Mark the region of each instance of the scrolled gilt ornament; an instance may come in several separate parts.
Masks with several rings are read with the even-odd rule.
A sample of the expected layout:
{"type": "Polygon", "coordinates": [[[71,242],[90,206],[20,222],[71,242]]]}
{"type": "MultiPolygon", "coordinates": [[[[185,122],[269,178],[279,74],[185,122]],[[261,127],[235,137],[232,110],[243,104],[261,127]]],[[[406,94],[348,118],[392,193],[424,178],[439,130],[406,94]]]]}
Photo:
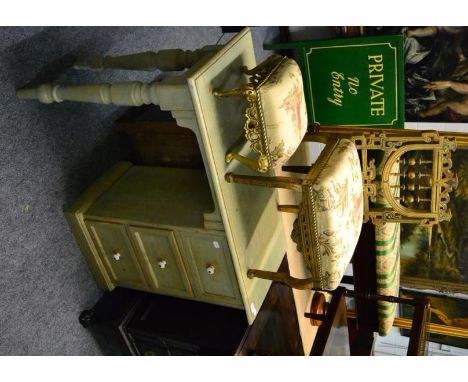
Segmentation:
{"type": "Polygon", "coordinates": [[[249,88],[244,92],[244,95],[249,104],[244,113],[246,120],[244,125],[245,137],[250,143],[251,149],[260,156],[258,163],[258,170],[261,172],[266,172],[271,164],[269,151],[269,147],[266,141],[266,136],[265,125],[263,122],[263,117],[258,106],[259,101],[257,92],[253,88],[251,84],[249,84],[249,88]]]}
{"type": "Polygon", "coordinates": [[[427,132],[423,132],[421,136],[422,137],[424,142],[429,143],[433,141],[433,140],[437,140],[439,137],[438,133],[436,132],[429,131],[427,132]]]}
{"type": "Polygon", "coordinates": [[[377,190],[377,188],[375,184],[365,184],[365,192],[371,202],[376,202],[377,190]]]}
{"type": "Polygon", "coordinates": [[[372,224],[377,225],[385,224],[384,223],[384,221],[381,216],[377,215],[371,215],[371,218],[372,224]]]}
{"type": "Polygon", "coordinates": [[[452,214],[450,209],[444,210],[442,208],[439,212],[439,221],[450,221],[452,217],[452,214]]]}
{"type": "Polygon", "coordinates": [[[249,82],[255,87],[255,89],[259,88],[265,81],[267,81],[272,72],[274,72],[276,68],[280,66],[283,61],[287,60],[287,57],[279,56],[281,55],[274,54],[267,59],[261,64],[250,70],[245,67],[242,68],[244,73],[250,76],[249,82]]]}
{"type": "Polygon", "coordinates": [[[375,159],[371,159],[368,163],[365,169],[364,179],[370,180],[374,180],[376,176],[377,170],[376,171],[375,159]]]}
{"type": "Polygon", "coordinates": [[[385,211],[381,212],[374,212],[370,214],[370,216],[371,220],[374,225],[381,225],[386,223],[387,222],[394,222],[401,221],[402,219],[402,215],[394,211],[385,211]]]}
{"type": "Polygon", "coordinates": [[[457,146],[456,141],[455,139],[451,140],[447,138],[443,140],[442,146],[442,150],[444,154],[446,153],[455,151],[457,146]]]}
{"type": "Polygon", "coordinates": [[[365,136],[363,135],[358,135],[360,136],[355,136],[351,137],[351,140],[359,150],[360,149],[367,147],[367,140],[365,136]]]}
{"type": "Polygon", "coordinates": [[[395,221],[393,220],[401,219],[402,217],[402,215],[394,211],[387,211],[389,212],[385,212],[382,214],[383,220],[390,220],[395,221]]]}
{"type": "MultiPolygon", "coordinates": [[[[447,152],[443,152],[442,159],[442,175],[439,183],[441,191],[439,201],[440,199],[439,208],[439,216],[440,220],[450,220],[452,215],[450,211],[447,206],[450,200],[450,192],[454,191],[458,186],[458,176],[451,171],[452,161],[450,155],[450,151],[445,151],[447,152]]],[[[443,147],[453,147],[455,146],[450,144],[446,146],[445,145],[446,142],[451,142],[445,139],[443,143],[443,147]]]]}
{"type": "Polygon", "coordinates": [[[382,149],[386,151],[392,151],[399,147],[403,145],[403,142],[399,141],[392,141],[384,140],[382,143],[382,149]]]}
{"type": "Polygon", "coordinates": [[[243,96],[249,104],[244,113],[246,120],[244,125],[245,137],[250,143],[251,150],[259,155],[258,164],[258,171],[265,173],[272,164],[272,159],[268,143],[266,139],[267,135],[263,116],[260,105],[261,101],[258,90],[264,82],[268,80],[271,73],[275,71],[287,58],[279,55],[272,55],[260,65],[250,70],[245,67],[242,68],[244,73],[250,76],[249,83],[242,88],[242,92],[243,96]]]}
{"type": "Polygon", "coordinates": [[[432,227],[436,222],[434,220],[427,218],[423,219],[421,219],[419,223],[420,226],[428,227],[432,227]]]}
{"type": "Polygon", "coordinates": [[[303,253],[303,250],[301,236],[299,224],[299,219],[295,219],[294,223],[293,224],[293,229],[291,233],[291,238],[293,242],[297,244],[297,250],[302,253],[303,253]]]}
{"type": "Polygon", "coordinates": [[[442,168],[444,172],[445,172],[451,168],[453,163],[452,162],[451,158],[445,154],[443,156],[442,168]]]}

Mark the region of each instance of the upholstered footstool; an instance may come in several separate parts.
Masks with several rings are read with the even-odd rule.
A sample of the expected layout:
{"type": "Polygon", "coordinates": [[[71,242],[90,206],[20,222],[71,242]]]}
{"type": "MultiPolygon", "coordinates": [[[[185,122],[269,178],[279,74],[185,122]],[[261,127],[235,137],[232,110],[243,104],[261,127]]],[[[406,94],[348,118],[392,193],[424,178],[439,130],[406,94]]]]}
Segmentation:
{"type": "Polygon", "coordinates": [[[357,151],[355,145],[347,139],[341,139],[334,147],[326,146],[317,162],[306,176],[303,182],[302,204],[291,235],[292,239],[297,245],[298,250],[302,253],[307,266],[311,273],[314,287],[322,289],[334,290],[339,285],[346,269],[351,260],[359,238],[363,221],[363,200],[361,168],[357,151]]]}
{"type": "Polygon", "coordinates": [[[296,279],[284,273],[250,269],[248,273],[249,277],[257,277],[282,282],[294,288],[301,289],[317,288],[331,290],[338,286],[352,257],[360,235],[363,219],[363,199],[362,176],[359,158],[355,144],[347,139],[336,139],[329,141],[314,164],[304,178],[273,177],[226,174],[226,181],[269,187],[281,187],[301,192],[301,204],[297,206],[277,206],[280,211],[299,214],[291,235],[312,276],[306,279],[296,279]]]}
{"type": "Polygon", "coordinates": [[[259,172],[265,172],[272,168],[282,165],[294,154],[307,130],[308,120],[301,72],[297,63],[292,59],[274,54],[251,70],[243,69],[245,74],[249,75],[249,82],[242,87],[225,91],[215,91],[214,95],[220,97],[243,96],[249,104],[245,112],[244,136],[249,141],[252,151],[259,157],[255,160],[234,152],[227,152],[226,157],[226,162],[230,162],[235,159],[259,172]]]}

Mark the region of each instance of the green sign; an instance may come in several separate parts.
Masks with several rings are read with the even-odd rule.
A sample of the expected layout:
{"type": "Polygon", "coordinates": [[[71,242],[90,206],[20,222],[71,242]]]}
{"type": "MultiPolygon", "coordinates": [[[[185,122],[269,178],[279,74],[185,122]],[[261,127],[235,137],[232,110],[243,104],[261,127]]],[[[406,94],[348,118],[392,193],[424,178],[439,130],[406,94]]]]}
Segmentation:
{"type": "Polygon", "coordinates": [[[403,46],[403,36],[380,36],[372,37],[332,40],[317,40],[265,45],[265,49],[295,49],[300,50],[298,60],[302,71],[308,111],[309,122],[323,125],[366,126],[404,128],[403,46]]]}

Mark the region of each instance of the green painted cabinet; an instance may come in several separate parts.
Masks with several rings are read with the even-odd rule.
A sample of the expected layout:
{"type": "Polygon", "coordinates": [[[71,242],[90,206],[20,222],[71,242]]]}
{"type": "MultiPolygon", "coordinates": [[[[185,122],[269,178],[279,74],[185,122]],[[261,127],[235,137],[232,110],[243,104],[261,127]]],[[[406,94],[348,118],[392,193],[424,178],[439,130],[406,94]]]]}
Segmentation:
{"type": "Polygon", "coordinates": [[[139,256],[152,286],[155,290],[181,296],[193,296],[193,294],[184,263],[173,231],[150,228],[132,227],[129,228],[139,256]]]}
{"type": "Polygon", "coordinates": [[[214,208],[206,173],[201,170],[135,166],[127,162],[121,162],[98,180],[66,210],[67,220],[95,279],[101,287],[111,290],[119,286],[235,307],[243,308],[243,304],[225,234],[223,230],[207,229],[204,225],[204,216],[211,213],[214,208]]]}
{"type": "Polygon", "coordinates": [[[109,277],[115,285],[124,286],[140,289],[148,289],[148,284],[144,276],[138,260],[125,231],[125,227],[119,224],[91,221],[86,221],[86,226],[90,233],[97,252],[97,256],[99,256],[109,277]]]}
{"type": "Polygon", "coordinates": [[[231,262],[228,245],[224,236],[214,233],[206,234],[185,232],[181,235],[187,262],[190,264],[191,277],[194,282],[194,287],[196,296],[201,299],[215,299],[218,301],[224,301],[229,304],[240,299],[236,278],[231,262]]]}

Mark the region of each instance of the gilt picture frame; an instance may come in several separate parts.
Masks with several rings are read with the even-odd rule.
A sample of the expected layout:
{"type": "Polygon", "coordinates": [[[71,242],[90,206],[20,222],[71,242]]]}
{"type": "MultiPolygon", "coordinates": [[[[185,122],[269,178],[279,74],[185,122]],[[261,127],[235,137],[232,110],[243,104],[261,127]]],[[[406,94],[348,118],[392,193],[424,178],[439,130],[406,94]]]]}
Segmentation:
{"type": "MultiPolygon", "coordinates": [[[[414,291],[402,288],[400,291],[400,297],[407,297],[411,298],[422,297],[429,297],[431,306],[431,317],[430,324],[428,328],[428,336],[427,340],[433,342],[445,345],[468,349],[468,294],[463,298],[457,298],[439,294],[414,291]],[[437,330],[430,325],[437,326],[437,330]]],[[[411,305],[400,304],[400,317],[405,318],[411,318],[413,314],[411,305]]],[[[405,336],[409,336],[409,330],[402,328],[401,333],[405,336]]]]}
{"type": "Polygon", "coordinates": [[[419,226],[411,224],[403,224],[401,228],[400,245],[401,271],[401,286],[419,289],[431,289],[445,294],[458,293],[468,293],[468,150],[466,143],[459,146],[452,156],[453,163],[452,171],[456,173],[458,178],[458,187],[451,195],[451,199],[448,205],[452,213],[451,221],[440,223],[429,228],[419,226]]]}

